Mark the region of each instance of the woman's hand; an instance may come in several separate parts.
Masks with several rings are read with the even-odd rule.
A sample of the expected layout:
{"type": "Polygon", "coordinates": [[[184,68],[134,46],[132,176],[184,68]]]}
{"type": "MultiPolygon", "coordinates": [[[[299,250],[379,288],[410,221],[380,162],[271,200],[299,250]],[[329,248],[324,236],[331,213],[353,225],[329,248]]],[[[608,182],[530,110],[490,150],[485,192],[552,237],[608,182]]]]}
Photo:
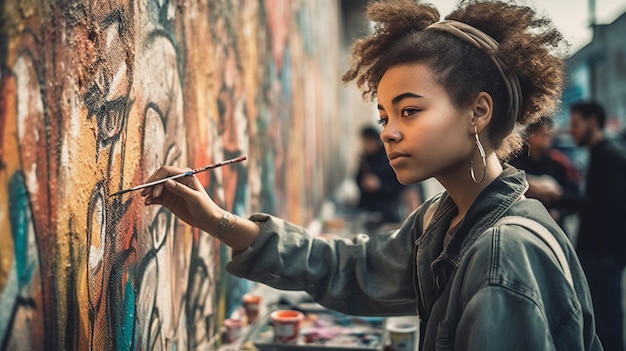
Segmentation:
{"type": "MultiPolygon", "coordinates": [[[[140,195],[145,196],[145,205],[159,204],[167,208],[176,216],[188,224],[214,236],[219,232],[220,221],[224,218],[228,218],[229,213],[218,206],[207,193],[199,180],[194,175],[190,175],[165,182],[142,190],[140,195]]],[[[236,218],[231,215],[233,222],[228,222],[233,226],[228,228],[227,234],[218,238],[237,252],[243,252],[255,241],[259,233],[259,227],[256,223],[244,218],[236,218]]],[[[170,176],[183,173],[189,170],[170,166],[163,166],[150,176],[147,182],[155,181],[170,176]]]]}
{"type": "MultiPolygon", "coordinates": [[[[188,224],[210,233],[215,230],[218,223],[224,212],[210,197],[197,177],[191,175],[173,180],[169,180],[162,184],[159,184],[142,190],[140,195],[145,196],[145,205],[159,204],[167,208],[176,216],[188,224]]],[[[163,166],[151,175],[147,182],[155,181],[170,176],[186,172],[190,169],[179,168],[168,166],[163,166]]]]}

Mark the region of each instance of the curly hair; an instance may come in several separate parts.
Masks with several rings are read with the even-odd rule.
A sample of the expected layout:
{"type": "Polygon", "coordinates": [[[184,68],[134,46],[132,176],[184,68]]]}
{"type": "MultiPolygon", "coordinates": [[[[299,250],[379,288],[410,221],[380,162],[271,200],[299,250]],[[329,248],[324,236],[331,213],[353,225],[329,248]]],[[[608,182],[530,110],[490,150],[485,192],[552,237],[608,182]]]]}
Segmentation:
{"type": "Polygon", "coordinates": [[[357,40],[353,46],[351,68],[342,76],[345,83],[355,80],[364,97],[375,101],[378,84],[387,69],[398,64],[413,63],[424,63],[433,71],[435,79],[447,90],[453,103],[458,107],[468,106],[481,91],[491,95],[494,102],[494,111],[492,121],[489,126],[489,137],[499,158],[504,161],[523,146],[522,136],[510,127],[516,125],[518,130],[546,115],[550,115],[556,109],[562,92],[564,80],[564,53],[570,46],[548,18],[540,15],[530,7],[501,1],[473,0],[461,1],[458,7],[445,18],[470,25],[486,33],[500,44],[495,54],[506,67],[505,75],[517,75],[521,86],[522,98],[520,109],[515,121],[506,120],[509,101],[504,81],[490,54],[451,34],[436,30],[425,30],[428,26],[440,20],[439,11],[431,4],[420,4],[417,0],[379,0],[368,3],[366,15],[374,24],[374,31],[370,36],[357,40]]]}

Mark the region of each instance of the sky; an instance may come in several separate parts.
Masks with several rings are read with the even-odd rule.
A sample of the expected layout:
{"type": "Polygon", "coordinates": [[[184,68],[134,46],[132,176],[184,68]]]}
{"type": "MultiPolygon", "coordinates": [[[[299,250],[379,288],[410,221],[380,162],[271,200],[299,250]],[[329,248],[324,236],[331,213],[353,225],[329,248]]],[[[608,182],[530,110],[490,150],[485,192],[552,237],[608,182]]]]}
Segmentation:
{"type": "MultiPolygon", "coordinates": [[[[541,13],[545,14],[552,19],[557,28],[562,32],[564,36],[572,45],[571,52],[573,53],[588,44],[592,36],[591,31],[588,24],[590,19],[589,10],[589,0],[527,0],[523,3],[529,4],[541,13]]],[[[626,11],[626,0],[595,0],[596,16],[596,24],[609,24],[626,11]]],[[[443,17],[452,11],[457,0],[426,0],[435,5],[443,17]]]]}

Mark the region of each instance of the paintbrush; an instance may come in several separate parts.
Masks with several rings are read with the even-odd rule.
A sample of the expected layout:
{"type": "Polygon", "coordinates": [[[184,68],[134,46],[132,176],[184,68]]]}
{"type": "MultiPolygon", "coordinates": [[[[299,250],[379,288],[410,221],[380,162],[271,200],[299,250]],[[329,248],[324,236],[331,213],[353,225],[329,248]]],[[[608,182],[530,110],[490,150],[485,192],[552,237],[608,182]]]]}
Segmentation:
{"type": "Polygon", "coordinates": [[[227,160],[220,162],[208,165],[204,167],[195,169],[182,173],[174,175],[151,182],[135,186],[131,188],[120,191],[109,195],[110,197],[124,194],[128,192],[134,191],[153,186],[166,182],[166,181],[180,178],[188,176],[205,171],[216,168],[235,163],[242,162],[248,158],[245,156],[241,156],[236,158],[227,160]]]}

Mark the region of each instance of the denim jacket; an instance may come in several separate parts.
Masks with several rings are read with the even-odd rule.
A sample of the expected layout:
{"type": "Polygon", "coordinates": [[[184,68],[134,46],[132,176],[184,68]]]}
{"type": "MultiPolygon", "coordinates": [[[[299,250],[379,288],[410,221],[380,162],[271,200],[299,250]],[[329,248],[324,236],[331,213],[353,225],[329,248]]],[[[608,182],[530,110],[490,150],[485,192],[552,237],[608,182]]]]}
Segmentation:
{"type": "Polygon", "coordinates": [[[306,229],[269,215],[255,214],[250,219],[262,223],[260,235],[249,249],[233,257],[226,267],[229,273],[281,289],[306,291],[320,304],[347,314],[384,316],[403,315],[418,315],[420,320],[420,350],[603,350],[596,335],[590,294],[585,276],[569,240],[538,201],[529,199],[519,200],[528,187],[523,172],[506,165],[504,172],[481,192],[445,249],[442,244],[450,222],[458,210],[446,191],[428,200],[408,217],[397,231],[372,235],[358,234],[352,239],[327,239],[311,235],[306,229]],[[504,215],[516,215],[534,219],[552,232],[565,253],[574,282],[573,286],[569,284],[554,254],[548,246],[525,228],[511,225],[492,227],[504,215]],[[436,200],[437,205],[427,228],[423,228],[424,215],[436,200]]]}

